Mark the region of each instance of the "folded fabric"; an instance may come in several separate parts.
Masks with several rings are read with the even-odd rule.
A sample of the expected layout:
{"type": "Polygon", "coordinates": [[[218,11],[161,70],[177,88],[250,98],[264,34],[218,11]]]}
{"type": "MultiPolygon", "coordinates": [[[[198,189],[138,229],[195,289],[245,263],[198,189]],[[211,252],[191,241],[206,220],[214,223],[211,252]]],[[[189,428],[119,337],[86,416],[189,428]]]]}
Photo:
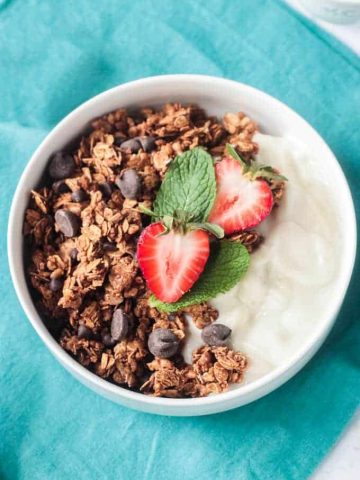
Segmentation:
{"type": "Polygon", "coordinates": [[[67,1],[9,0],[0,2],[0,180],[1,281],[0,292],[2,319],[0,323],[0,430],[0,477],[4,479],[179,479],[251,479],[302,480],[307,478],[339,436],[359,402],[360,380],[359,327],[360,265],[358,260],[350,288],[336,325],[325,346],[296,377],[274,393],[250,405],[223,414],[194,418],[172,418],[143,414],[115,405],[96,395],[74,380],[54,359],[32,329],[17,301],[7,268],[5,234],[11,199],[22,170],[36,146],[60,119],[83,101],[108,88],[132,79],[163,73],[203,73],[227,77],[253,85],[281,99],[305,117],[323,136],[337,156],[349,180],[359,214],[360,197],[359,116],[360,94],[359,59],[341,44],[280,2],[268,0],[182,0],[110,0],[102,2],[87,0],[67,1]]]}

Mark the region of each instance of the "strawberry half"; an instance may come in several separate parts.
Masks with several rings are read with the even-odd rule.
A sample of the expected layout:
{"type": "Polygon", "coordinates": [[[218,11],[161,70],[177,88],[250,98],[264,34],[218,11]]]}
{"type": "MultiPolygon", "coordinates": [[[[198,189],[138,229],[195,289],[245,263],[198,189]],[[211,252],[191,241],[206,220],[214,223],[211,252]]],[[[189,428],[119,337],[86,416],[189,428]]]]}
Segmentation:
{"type": "Polygon", "coordinates": [[[183,233],[172,230],[166,233],[166,227],[159,222],[151,225],[144,229],[139,239],[137,247],[137,257],[139,264],[150,290],[162,301],[171,303],[176,301],[191,288],[202,272],[209,256],[209,235],[203,230],[193,230],[183,233]]]}
{"type": "Polygon", "coordinates": [[[260,178],[252,177],[250,172],[245,174],[245,166],[234,158],[228,156],[216,164],[215,168],[217,187],[217,194],[214,205],[209,217],[210,222],[217,224],[223,228],[226,234],[229,234],[251,228],[258,224],[268,216],[273,206],[273,196],[270,188],[267,182],[260,178]]]}

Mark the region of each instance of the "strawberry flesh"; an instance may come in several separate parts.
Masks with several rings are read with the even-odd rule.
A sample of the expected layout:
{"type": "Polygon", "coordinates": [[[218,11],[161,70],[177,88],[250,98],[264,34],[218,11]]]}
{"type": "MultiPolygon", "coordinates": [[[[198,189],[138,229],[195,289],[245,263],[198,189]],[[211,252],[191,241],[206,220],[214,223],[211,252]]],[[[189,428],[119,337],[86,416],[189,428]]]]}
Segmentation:
{"type": "Polygon", "coordinates": [[[149,289],[162,301],[171,303],[177,301],[183,294],[189,290],[199,277],[204,268],[209,256],[209,236],[204,230],[194,230],[183,234],[174,230],[164,234],[167,228],[159,221],[144,229],[139,239],[137,249],[137,257],[139,265],[147,282],[149,289]]]}
{"type": "Polygon", "coordinates": [[[269,215],[273,206],[273,196],[270,188],[267,182],[261,179],[252,179],[248,176],[244,175],[243,168],[238,161],[230,157],[225,157],[223,160],[216,164],[215,168],[217,187],[217,194],[214,205],[209,217],[209,221],[217,224],[223,228],[226,234],[229,234],[251,228],[257,225],[269,215]]]}

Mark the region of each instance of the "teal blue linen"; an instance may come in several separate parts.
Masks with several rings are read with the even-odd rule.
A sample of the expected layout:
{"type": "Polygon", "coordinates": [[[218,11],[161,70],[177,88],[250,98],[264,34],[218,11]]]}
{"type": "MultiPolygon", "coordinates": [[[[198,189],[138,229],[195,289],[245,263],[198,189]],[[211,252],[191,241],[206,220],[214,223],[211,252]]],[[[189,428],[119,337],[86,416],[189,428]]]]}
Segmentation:
{"type": "Polygon", "coordinates": [[[359,329],[358,325],[360,288],[359,261],[338,322],[326,344],[305,369],[278,391],[248,406],[227,413],[199,418],[171,418],[142,414],[113,404],[97,396],[75,381],[53,358],[34,332],[20,307],[10,280],[6,259],[5,233],[11,198],[23,168],[37,145],[61,118],[86,99],[117,84],[144,76],[167,73],[200,73],[223,76],[251,84],[283,100],[311,122],[334,150],[350,182],[359,215],[360,197],[359,118],[360,96],[359,59],[342,45],[279,2],[262,0],[150,1],[69,1],[0,1],[0,133],[1,265],[0,300],[1,304],[0,343],[1,394],[0,477],[4,479],[172,479],[303,480],[310,474],[339,436],[358,404],[360,387],[359,329]]]}

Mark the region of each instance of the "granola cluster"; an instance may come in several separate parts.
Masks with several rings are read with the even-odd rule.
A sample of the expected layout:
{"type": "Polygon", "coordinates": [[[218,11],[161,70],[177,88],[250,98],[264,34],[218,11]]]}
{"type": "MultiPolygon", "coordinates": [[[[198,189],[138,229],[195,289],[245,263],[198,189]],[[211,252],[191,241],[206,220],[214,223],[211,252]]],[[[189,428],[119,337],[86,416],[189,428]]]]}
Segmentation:
{"type": "Polygon", "coordinates": [[[207,346],[203,346],[193,352],[192,361],[192,365],[178,366],[168,359],[164,359],[156,358],[148,364],[149,370],[153,372],[149,379],[142,385],[141,390],[145,393],[151,393],[157,396],[174,397],[197,397],[206,396],[211,393],[219,393],[228,389],[229,384],[234,383],[240,383],[243,378],[243,373],[247,365],[247,360],[244,354],[232,350],[225,346],[215,347],[207,346]]]}
{"type": "MultiPolygon", "coordinates": [[[[246,357],[226,347],[204,346],[194,351],[191,365],[185,364],[180,353],[170,359],[157,358],[150,353],[147,344],[149,333],[158,328],[170,329],[182,343],[185,339],[188,317],[201,329],[215,321],[219,313],[208,304],[195,305],[177,313],[168,315],[150,307],[148,302],[149,292],[136,260],[136,247],[139,234],[149,221],[139,210],[140,205],[150,208],[169,164],[176,155],[197,146],[203,146],[215,157],[223,154],[226,143],[231,143],[247,160],[257,152],[258,147],[252,138],[258,126],[242,113],[227,113],[221,122],[195,106],[185,106],[175,103],[166,105],[160,110],[145,108],[133,113],[120,109],[93,121],[90,133],[82,138],[71,155],[75,163],[74,171],[63,180],[51,181],[32,193],[24,223],[24,233],[27,243],[26,268],[34,300],[49,330],[63,348],[84,366],[103,378],[129,388],[151,395],[173,397],[196,397],[226,390],[231,383],[241,382],[246,365],[246,357]],[[114,310],[119,307],[132,318],[133,324],[130,335],[124,340],[113,342],[109,332],[114,310]],[[124,198],[120,189],[116,187],[116,179],[129,169],[135,170],[141,181],[141,193],[134,199],[124,198]],[[61,209],[72,213],[80,220],[79,231],[73,236],[65,236],[54,219],[56,212],[61,209]],[[139,137],[146,140],[136,149],[127,141],[139,137]]],[[[241,241],[251,251],[259,245],[261,238],[254,230],[231,237],[235,241],[241,241]]],[[[276,200],[282,196],[282,186],[275,183],[272,187],[276,200]]]]}

